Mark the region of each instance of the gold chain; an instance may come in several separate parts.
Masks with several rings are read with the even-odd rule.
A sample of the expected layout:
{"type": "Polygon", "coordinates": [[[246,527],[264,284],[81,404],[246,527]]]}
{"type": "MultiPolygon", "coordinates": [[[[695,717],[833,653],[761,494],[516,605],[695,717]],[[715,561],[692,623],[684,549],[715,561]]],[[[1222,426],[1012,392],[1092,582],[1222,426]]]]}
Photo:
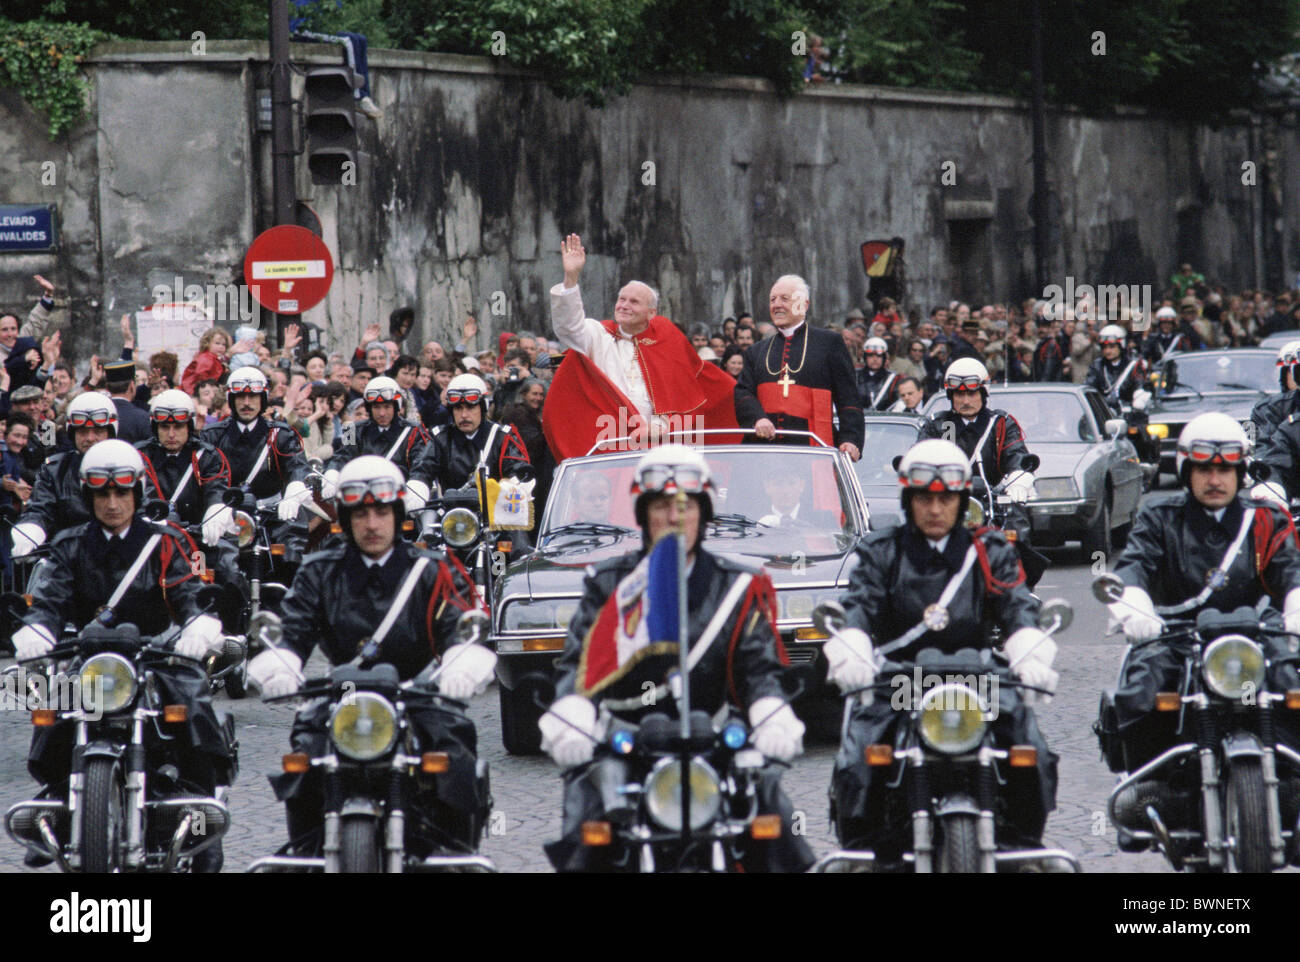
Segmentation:
{"type": "MultiPolygon", "coordinates": [[[[809,338],[805,329],[805,340],[802,352],[799,367],[791,369],[787,363],[783,363],[781,370],[792,374],[800,372],[806,360],[806,352],[809,338]]],[[[773,344],[769,346],[769,349],[765,357],[765,368],[768,374],[775,375],[782,372],[780,371],[771,369],[770,362],[770,356],[775,343],[775,337],[786,337],[778,331],[774,338],[773,344]]],[[[805,327],[808,322],[804,321],[805,327]]]]}

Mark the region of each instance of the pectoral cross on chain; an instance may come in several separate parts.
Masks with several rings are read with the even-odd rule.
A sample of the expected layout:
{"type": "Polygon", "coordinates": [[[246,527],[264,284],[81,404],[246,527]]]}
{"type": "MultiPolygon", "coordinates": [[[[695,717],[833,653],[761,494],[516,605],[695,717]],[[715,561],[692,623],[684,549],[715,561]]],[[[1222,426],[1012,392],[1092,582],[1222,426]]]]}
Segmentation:
{"type": "Polygon", "coordinates": [[[782,378],[778,379],[776,383],[781,384],[783,391],[783,397],[788,398],[789,394],[789,387],[796,383],[790,376],[788,365],[783,365],[782,372],[782,378]]]}

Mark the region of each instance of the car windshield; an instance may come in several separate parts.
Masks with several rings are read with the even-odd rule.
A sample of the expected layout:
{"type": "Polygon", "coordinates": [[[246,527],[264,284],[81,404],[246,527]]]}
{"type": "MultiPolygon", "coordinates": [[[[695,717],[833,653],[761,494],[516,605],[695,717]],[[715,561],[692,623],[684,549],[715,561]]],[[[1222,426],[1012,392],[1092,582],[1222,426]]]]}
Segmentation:
{"type": "Polygon", "coordinates": [[[1276,359],[1265,353],[1226,352],[1202,355],[1180,355],[1165,367],[1167,382],[1164,393],[1169,394],[1239,390],[1254,390],[1268,392],[1277,390],[1276,359]]]}
{"type": "MultiPolygon", "coordinates": [[[[1062,443],[1095,442],[1097,438],[1092,420],[1080,396],[1072,391],[1001,392],[994,390],[989,399],[990,408],[1004,410],[1019,423],[1026,442],[1032,449],[1033,443],[1062,443]]],[[[935,415],[949,409],[947,400],[941,400],[934,410],[935,415]]]]}
{"type": "Polygon", "coordinates": [[[917,442],[919,430],[919,425],[894,422],[875,422],[870,416],[865,423],[865,438],[862,457],[854,466],[860,485],[867,487],[889,486],[896,489],[899,476],[893,466],[893,460],[904,453],[917,442]]]}
{"type": "MultiPolygon", "coordinates": [[[[714,520],[706,535],[706,543],[723,551],[763,555],[843,553],[861,533],[850,505],[851,494],[837,467],[837,459],[824,449],[783,448],[775,451],[749,447],[725,449],[704,449],[714,485],[714,520]]],[[[638,532],[630,490],[633,472],[641,453],[624,456],[572,460],[565,463],[550,496],[541,537],[613,532],[610,524],[638,532]]]]}

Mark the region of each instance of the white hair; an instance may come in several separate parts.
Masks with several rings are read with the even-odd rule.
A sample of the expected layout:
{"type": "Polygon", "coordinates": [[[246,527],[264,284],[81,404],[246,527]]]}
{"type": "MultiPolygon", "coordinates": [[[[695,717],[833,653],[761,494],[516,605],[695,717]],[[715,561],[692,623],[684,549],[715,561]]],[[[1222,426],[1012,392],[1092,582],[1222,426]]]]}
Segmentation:
{"type": "Polygon", "coordinates": [[[650,310],[657,310],[659,299],[659,294],[655,288],[645,282],[633,279],[629,281],[624,287],[633,284],[637,284],[647,289],[650,296],[650,310]]]}
{"type": "Polygon", "coordinates": [[[801,295],[806,305],[810,300],[810,291],[808,283],[800,275],[788,274],[780,276],[773,286],[775,286],[788,281],[793,283],[795,287],[795,294],[801,295]]]}

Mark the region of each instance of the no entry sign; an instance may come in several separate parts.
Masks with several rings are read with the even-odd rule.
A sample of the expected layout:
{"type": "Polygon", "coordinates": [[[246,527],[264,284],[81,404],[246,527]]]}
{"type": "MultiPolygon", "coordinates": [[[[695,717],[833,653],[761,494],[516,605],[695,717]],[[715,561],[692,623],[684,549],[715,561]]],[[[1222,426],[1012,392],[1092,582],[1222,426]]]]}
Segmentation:
{"type": "Polygon", "coordinates": [[[310,231],[299,226],[283,225],[266,230],[254,240],[247,253],[244,268],[245,283],[250,287],[256,300],[269,310],[281,314],[299,314],[319,304],[325,297],[332,281],[334,268],[331,254],[323,241],[310,231]]]}

